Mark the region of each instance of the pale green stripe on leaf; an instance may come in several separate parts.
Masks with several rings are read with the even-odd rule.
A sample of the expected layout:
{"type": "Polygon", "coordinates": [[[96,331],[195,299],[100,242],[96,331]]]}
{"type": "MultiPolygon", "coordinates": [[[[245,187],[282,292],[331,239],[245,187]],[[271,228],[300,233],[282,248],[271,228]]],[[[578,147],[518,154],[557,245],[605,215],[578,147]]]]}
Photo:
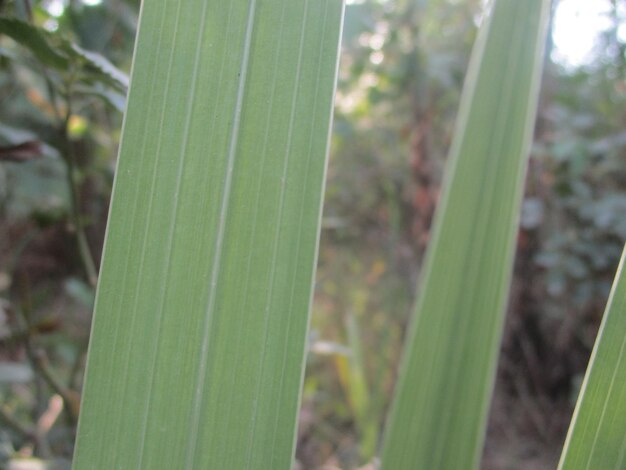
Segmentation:
{"type": "Polygon", "coordinates": [[[74,465],[75,469],[291,468],[310,303],[319,232],[321,202],[343,6],[341,0],[144,0],[97,299],[74,465]]]}
{"type": "Polygon", "coordinates": [[[625,248],[616,276],[579,396],[559,465],[559,470],[590,470],[594,469],[613,470],[623,470],[626,466],[626,274],[624,268],[626,253],[625,248]]]}
{"type": "Polygon", "coordinates": [[[407,338],[407,345],[383,445],[382,468],[386,470],[421,469],[460,469],[477,468],[480,459],[510,279],[523,183],[535,117],[549,6],[549,0],[495,0],[481,28],[469,67],[441,200],[438,208],[415,313],[407,338]]]}

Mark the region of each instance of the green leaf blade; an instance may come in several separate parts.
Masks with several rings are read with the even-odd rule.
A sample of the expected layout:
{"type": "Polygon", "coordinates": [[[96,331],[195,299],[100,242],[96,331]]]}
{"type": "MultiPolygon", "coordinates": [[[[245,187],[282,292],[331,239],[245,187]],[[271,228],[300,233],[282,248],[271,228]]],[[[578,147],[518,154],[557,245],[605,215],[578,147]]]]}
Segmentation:
{"type": "Polygon", "coordinates": [[[49,32],[36,27],[24,21],[14,18],[0,18],[0,34],[7,36],[31,51],[34,56],[42,63],[49,66],[60,69],[66,69],[69,64],[68,58],[62,54],[50,44],[49,40],[52,36],[49,32]]]}
{"type": "Polygon", "coordinates": [[[29,50],[40,63],[63,72],[69,72],[74,67],[80,69],[82,73],[80,77],[83,81],[100,83],[125,93],[128,87],[128,77],[104,57],[97,53],[83,49],[60,35],[15,18],[0,18],[0,35],[5,35],[29,50]]]}
{"type": "Polygon", "coordinates": [[[86,50],[74,44],[68,42],[63,44],[64,48],[69,56],[82,65],[87,73],[87,79],[96,79],[120,91],[125,92],[128,88],[128,79],[127,75],[116,67],[104,57],[94,52],[86,50]]]}
{"type": "Polygon", "coordinates": [[[496,0],[477,40],[466,81],[445,183],[426,262],[415,317],[412,323],[383,447],[382,468],[386,470],[433,468],[476,468],[480,458],[504,315],[504,310],[512,268],[513,254],[523,182],[535,116],[549,5],[548,1],[496,0]]]}
{"type": "Polygon", "coordinates": [[[559,470],[597,469],[623,469],[626,463],[626,388],[626,276],[624,269],[626,254],[625,248],[620,262],[612,289],[575,409],[559,464],[559,470]]]}
{"type": "Polygon", "coordinates": [[[213,0],[183,2],[144,2],[97,302],[74,468],[288,468],[291,464],[320,219],[320,211],[343,6],[339,0],[290,0],[218,2],[213,0]]]}

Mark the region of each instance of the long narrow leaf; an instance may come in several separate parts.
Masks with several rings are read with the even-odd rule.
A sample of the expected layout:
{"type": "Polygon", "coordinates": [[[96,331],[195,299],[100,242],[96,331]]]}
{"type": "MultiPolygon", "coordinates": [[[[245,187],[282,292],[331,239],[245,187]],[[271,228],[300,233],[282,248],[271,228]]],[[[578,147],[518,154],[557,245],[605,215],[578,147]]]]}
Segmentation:
{"type": "Polygon", "coordinates": [[[623,253],[606,309],[588,366],[559,465],[560,470],[598,469],[613,470],[623,470],[626,466],[626,274],[624,268],[626,248],[623,253]]]}
{"type": "Polygon", "coordinates": [[[408,336],[408,342],[384,443],[382,467],[387,470],[475,468],[479,462],[498,352],[511,272],[520,201],[535,116],[549,5],[549,0],[495,0],[481,29],[468,72],[442,197],[438,210],[415,315],[408,336]]]}
{"type": "Polygon", "coordinates": [[[343,6],[341,0],[143,0],[128,103],[96,306],[74,464],[76,469],[179,469],[186,468],[235,469],[289,469],[291,463],[320,220],[320,211],[343,6]]]}

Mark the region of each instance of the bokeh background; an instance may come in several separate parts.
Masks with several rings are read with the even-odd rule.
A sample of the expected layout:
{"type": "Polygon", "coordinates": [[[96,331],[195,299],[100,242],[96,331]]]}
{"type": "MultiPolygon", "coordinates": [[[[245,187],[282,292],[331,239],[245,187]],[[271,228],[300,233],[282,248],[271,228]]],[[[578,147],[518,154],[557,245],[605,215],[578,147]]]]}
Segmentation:
{"type": "MultiPolygon", "coordinates": [[[[375,469],[377,451],[416,290],[472,43],[486,10],[484,0],[349,0],[346,14],[312,323],[295,464],[299,469],[375,469]]],[[[52,51],[42,52],[0,35],[0,468],[41,468],[68,468],[71,458],[94,295],[90,258],[99,264],[125,99],[123,78],[103,57],[125,74],[130,69],[139,0],[0,0],[0,18],[17,18],[39,28],[52,51]],[[69,67],[55,67],[49,55],[72,47],[69,67]]],[[[626,0],[554,0],[539,109],[518,238],[516,263],[482,469],[554,469],[626,235],[626,0]]]]}

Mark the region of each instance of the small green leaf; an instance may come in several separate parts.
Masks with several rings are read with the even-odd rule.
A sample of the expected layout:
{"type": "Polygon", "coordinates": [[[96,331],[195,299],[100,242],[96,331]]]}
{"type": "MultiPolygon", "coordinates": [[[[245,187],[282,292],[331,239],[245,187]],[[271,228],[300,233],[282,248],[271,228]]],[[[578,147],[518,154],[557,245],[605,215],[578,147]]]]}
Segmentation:
{"type": "Polygon", "coordinates": [[[51,33],[28,23],[14,18],[0,18],[0,34],[4,34],[28,49],[42,64],[61,71],[69,71],[72,67],[80,72],[79,80],[87,82],[101,82],[125,92],[128,87],[128,76],[117,68],[101,55],[94,52],[88,51],[69,41],[58,34],[51,33]]]}
{"type": "Polygon", "coordinates": [[[108,84],[121,90],[127,90],[129,84],[129,80],[127,75],[112,64],[106,58],[99,54],[81,48],[75,44],[65,42],[64,48],[70,57],[74,58],[76,62],[82,65],[82,70],[87,79],[95,79],[108,84]]]}
{"type": "Polygon", "coordinates": [[[28,23],[14,18],[0,18],[0,34],[8,36],[16,42],[30,50],[35,57],[42,63],[48,66],[59,69],[67,69],[69,65],[69,61],[66,55],[60,52],[50,44],[49,40],[51,35],[47,32],[28,23]]]}

